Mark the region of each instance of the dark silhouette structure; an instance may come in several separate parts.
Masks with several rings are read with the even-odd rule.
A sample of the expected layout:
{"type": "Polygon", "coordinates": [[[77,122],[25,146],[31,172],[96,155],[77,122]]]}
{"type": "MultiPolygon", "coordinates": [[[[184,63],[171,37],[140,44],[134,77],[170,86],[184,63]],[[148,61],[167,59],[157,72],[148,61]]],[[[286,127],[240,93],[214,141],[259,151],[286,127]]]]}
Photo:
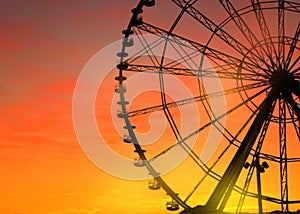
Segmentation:
{"type": "MultiPolygon", "coordinates": [[[[289,213],[289,205],[300,203],[299,199],[293,200],[289,198],[288,171],[289,163],[300,163],[300,158],[287,156],[288,136],[290,132],[300,141],[300,70],[299,66],[300,2],[280,0],[272,1],[249,0],[248,7],[236,8],[231,0],[218,0],[228,17],[219,24],[195,7],[204,3],[196,0],[171,0],[179,9],[179,13],[169,29],[164,29],[145,22],[142,16],[144,10],[155,6],[156,2],[152,0],[140,0],[137,5],[132,11],[131,19],[126,29],[122,31],[124,37],[121,51],[117,55],[121,60],[117,66],[119,73],[115,79],[118,83],[116,90],[120,98],[119,104],[121,110],[117,117],[124,119],[125,123],[124,128],[128,133],[123,142],[133,145],[138,157],[135,162],[136,167],[146,167],[154,179],[149,185],[150,190],[164,189],[171,200],[166,206],[168,210],[178,210],[181,206],[184,210],[180,213],[212,213],[223,212],[233,190],[241,195],[237,205],[237,212],[241,212],[245,198],[249,197],[258,198],[258,212],[263,213],[262,201],[267,201],[282,205],[280,212],[289,213]],[[147,159],[146,154],[135,134],[134,127],[129,118],[162,110],[177,141],[173,146],[179,146],[186,151],[191,159],[204,171],[205,175],[186,198],[183,198],[170,187],[151,164],[153,160],[169,152],[172,146],[153,157],[147,159]],[[230,146],[238,146],[223,175],[219,175],[214,172],[214,165],[208,166],[202,163],[198,155],[186,142],[191,137],[201,132],[209,126],[221,127],[219,121],[227,115],[237,110],[242,106],[246,106],[251,110],[252,114],[237,133],[230,133],[224,126],[224,138],[230,146]],[[143,33],[153,34],[164,41],[160,43],[165,53],[169,43],[173,42],[177,47],[176,51],[182,53],[180,46],[189,47],[213,62],[213,70],[203,69],[203,58],[199,62],[199,67],[194,69],[182,67],[165,63],[163,56],[158,59],[151,58],[156,63],[150,64],[141,64],[135,63],[135,58],[131,59],[126,50],[135,45],[131,35],[136,34],[143,40],[143,33]],[[217,78],[233,80],[237,81],[237,86],[222,92],[216,92],[212,94],[206,94],[203,86],[199,84],[199,96],[171,102],[167,102],[164,84],[164,75],[172,75],[195,76],[201,83],[201,78],[217,78]],[[126,99],[126,72],[145,72],[152,73],[158,77],[160,83],[161,97],[161,104],[133,111],[128,111],[128,103],[126,99]],[[186,137],[181,136],[180,131],[170,110],[171,108],[189,104],[195,102],[201,103],[212,120],[186,137]],[[176,34],[175,30],[183,16],[190,17],[212,34],[206,43],[197,42],[176,34]],[[260,174],[270,166],[266,162],[279,164],[280,188],[280,197],[267,196],[262,193],[261,180],[260,174]],[[208,103],[211,98],[229,94],[240,94],[242,101],[223,115],[214,115],[208,103]],[[194,207],[189,206],[188,200],[206,177],[211,177],[218,182],[205,204],[194,207]],[[279,151],[278,156],[262,153],[262,147],[271,123],[278,127],[278,137],[279,151]],[[286,17],[288,13],[293,15],[298,25],[293,27],[294,35],[287,35],[286,30],[288,24],[286,17]],[[223,51],[223,47],[215,48],[210,44],[216,38],[232,49],[233,54],[223,51]],[[244,43],[225,29],[229,23],[234,25],[236,29],[243,38],[244,43]],[[270,14],[269,10],[276,14],[277,26],[270,27],[265,14],[270,14]],[[248,171],[243,187],[237,186],[237,181],[243,169],[248,171]],[[249,187],[256,168],[256,176],[257,192],[249,192],[249,187]],[[259,29],[254,31],[246,19],[250,15],[256,19],[259,29]],[[255,99],[259,96],[264,98],[260,102],[255,99]],[[244,136],[239,136],[243,130],[244,136]]],[[[150,52],[154,45],[143,41],[145,50],[150,52]]],[[[189,61],[194,56],[182,54],[181,62],[189,61]]],[[[217,160],[221,160],[227,149],[226,147],[217,160]]]]}

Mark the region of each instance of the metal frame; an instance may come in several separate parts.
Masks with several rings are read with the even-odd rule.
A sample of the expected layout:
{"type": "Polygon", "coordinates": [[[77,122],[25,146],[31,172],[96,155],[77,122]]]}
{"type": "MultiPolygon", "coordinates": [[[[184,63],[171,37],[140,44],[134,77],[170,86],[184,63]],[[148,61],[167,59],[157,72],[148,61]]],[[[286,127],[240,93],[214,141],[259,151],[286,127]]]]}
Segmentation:
{"type": "MultiPolygon", "coordinates": [[[[300,100],[300,79],[299,56],[295,55],[299,49],[297,45],[300,33],[300,21],[293,36],[287,36],[285,30],[286,24],[285,16],[286,12],[300,13],[300,4],[295,2],[282,0],[274,1],[267,1],[251,0],[248,6],[237,10],[231,0],[219,0],[220,4],[229,17],[219,24],[207,16],[196,7],[197,0],[170,0],[181,10],[169,29],[163,29],[145,22],[141,16],[145,7],[151,7],[155,5],[155,0],[140,0],[136,7],[132,11],[132,16],[126,29],[122,31],[124,38],[121,51],[117,54],[120,58],[120,62],[117,66],[119,73],[115,79],[119,83],[116,91],[120,97],[119,103],[122,112],[117,115],[125,121],[125,128],[130,136],[123,141],[133,144],[135,151],[139,156],[139,161],[144,163],[138,167],[146,167],[155,180],[166,192],[171,198],[177,211],[177,204],[183,208],[185,213],[222,212],[233,190],[242,195],[237,206],[237,212],[242,211],[244,201],[247,196],[257,198],[259,203],[259,212],[263,212],[261,200],[270,201],[281,205],[281,211],[288,212],[290,203],[300,203],[300,200],[290,200],[288,192],[288,166],[290,162],[300,162],[300,158],[288,157],[287,149],[288,145],[287,130],[287,124],[294,129],[299,140],[300,100]],[[199,181],[185,199],[179,196],[164,180],[150,163],[177,146],[181,147],[205,174],[199,181]],[[140,144],[135,134],[130,118],[149,113],[161,110],[165,116],[177,142],[171,146],[152,157],[146,157],[146,152],[140,144]],[[127,110],[126,89],[124,85],[126,72],[148,72],[158,76],[161,95],[161,105],[156,105],[130,112],[127,110]],[[202,162],[198,155],[186,142],[189,138],[198,134],[210,126],[216,126],[219,130],[224,129],[223,138],[229,143],[213,164],[209,166],[202,162]],[[280,198],[267,196],[260,192],[260,188],[257,193],[248,191],[255,165],[259,159],[263,159],[278,163],[280,167],[280,179],[281,191],[280,198]],[[176,107],[196,102],[201,103],[210,121],[186,136],[182,136],[170,109],[176,107]],[[164,75],[177,75],[188,76],[198,79],[199,96],[197,96],[171,102],[167,102],[164,79],[164,75]],[[210,39],[204,44],[189,39],[174,32],[183,16],[189,16],[211,33],[210,39]],[[209,98],[225,95],[240,93],[242,101],[222,115],[215,116],[209,103],[209,98]],[[229,129],[221,125],[219,120],[245,106],[250,108],[252,113],[237,133],[231,133],[229,129]],[[217,185],[205,204],[192,208],[187,202],[207,177],[217,180],[217,185]],[[212,94],[206,94],[201,82],[203,77],[208,78],[234,79],[243,84],[212,94]],[[279,128],[279,156],[266,154],[261,151],[270,123],[277,123],[279,128]],[[230,147],[237,147],[236,153],[222,176],[213,169],[217,163],[223,160],[224,155],[230,147]],[[264,14],[268,10],[277,10],[278,18],[277,35],[272,35],[264,14]],[[142,50],[134,56],[129,57],[125,50],[135,44],[131,39],[131,34],[136,34],[144,46],[142,50]],[[263,41],[258,38],[244,19],[244,14],[252,14],[256,18],[263,41]],[[247,160],[247,159],[253,157],[243,188],[235,184],[247,160]],[[212,47],[211,43],[215,38],[229,46],[237,54],[233,55],[212,47]],[[229,23],[233,23],[247,42],[247,44],[242,43],[224,28],[229,23]],[[181,56],[176,63],[172,62],[167,63],[164,58],[165,53],[170,46],[181,56]],[[196,57],[201,55],[206,57],[215,65],[210,69],[202,69],[202,62],[195,62],[196,57]],[[141,52],[149,53],[149,59],[153,64],[147,65],[135,63],[138,59],[141,52]],[[163,46],[163,57],[157,58],[151,55],[152,49],[157,46],[163,46]],[[159,37],[155,43],[150,44],[143,38],[143,33],[149,33],[159,37]],[[264,101],[257,105],[254,100],[267,92],[264,101]],[[191,63],[191,68],[180,67],[180,62],[186,62],[191,63]],[[185,52],[183,48],[190,48],[192,53],[185,52]],[[242,132],[246,133],[242,140],[239,140],[242,132]],[[249,94],[248,92],[255,89],[259,92],[249,94]],[[286,48],[290,49],[286,55],[286,48]],[[274,109],[278,108],[278,115],[274,109]],[[288,83],[282,83],[283,79],[288,83]],[[172,37],[172,42],[168,39],[172,37]]],[[[260,187],[260,176],[257,171],[257,183],[260,187]]]]}

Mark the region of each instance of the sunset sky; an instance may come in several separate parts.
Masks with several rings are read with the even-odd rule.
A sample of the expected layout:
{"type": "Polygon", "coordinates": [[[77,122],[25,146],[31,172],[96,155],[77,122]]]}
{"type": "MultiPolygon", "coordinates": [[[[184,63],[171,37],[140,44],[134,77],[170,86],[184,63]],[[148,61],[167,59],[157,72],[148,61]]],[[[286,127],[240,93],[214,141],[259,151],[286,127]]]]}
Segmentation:
{"type": "MultiPolygon", "coordinates": [[[[74,130],[72,118],[72,100],[75,86],[78,78],[85,65],[96,53],[110,44],[122,38],[121,32],[127,25],[131,15],[130,11],[136,4],[137,0],[116,0],[112,1],[90,0],[69,0],[59,1],[17,0],[15,1],[2,1],[0,9],[0,31],[1,62],[0,95],[1,99],[0,108],[1,114],[0,131],[0,169],[1,173],[0,182],[1,191],[0,198],[0,213],[11,214],[80,214],[125,213],[147,213],[160,214],[169,213],[165,208],[165,204],[169,197],[162,191],[152,192],[147,189],[147,181],[131,181],[113,176],[100,169],[92,163],[83,151],[79,144],[74,130]]],[[[162,27],[167,26],[170,20],[174,20],[176,13],[169,15],[164,11],[158,9],[156,14],[149,13],[149,19],[156,23],[160,23],[162,27]]],[[[115,138],[115,134],[111,135],[111,124],[100,127],[105,133],[105,138],[115,149],[122,142],[121,138],[115,138]]],[[[104,86],[100,94],[106,92],[112,95],[116,83],[112,80],[111,85],[104,86]]],[[[195,38],[199,32],[195,30],[190,32],[190,38],[195,38]]],[[[204,9],[214,8],[213,3],[203,5],[204,9]]],[[[102,125],[101,119],[110,114],[110,110],[97,120],[102,125]]],[[[215,17],[219,19],[218,12],[214,12],[215,17]]],[[[99,99],[97,104],[102,108],[99,99]]],[[[109,77],[114,78],[114,74],[109,77]]]]}
{"type": "MultiPolygon", "coordinates": [[[[0,158],[1,162],[0,167],[1,173],[0,184],[2,192],[1,197],[0,213],[19,213],[88,214],[105,213],[109,211],[115,213],[124,209],[133,210],[136,204],[143,203],[147,208],[152,202],[152,197],[137,196],[124,193],[133,188],[147,184],[133,183],[116,178],[107,174],[100,170],[91,163],[82,151],[77,141],[72,124],[72,97],[77,78],[87,61],[96,53],[108,44],[121,38],[121,31],[128,21],[131,7],[136,3],[132,1],[40,1],[2,1],[0,9],[1,34],[0,38],[1,56],[1,85],[0,90],[1,102],[0,107],[1,111],[0,158]]],[[[147,191],[146,186],[138,189],[147,191]]]]}

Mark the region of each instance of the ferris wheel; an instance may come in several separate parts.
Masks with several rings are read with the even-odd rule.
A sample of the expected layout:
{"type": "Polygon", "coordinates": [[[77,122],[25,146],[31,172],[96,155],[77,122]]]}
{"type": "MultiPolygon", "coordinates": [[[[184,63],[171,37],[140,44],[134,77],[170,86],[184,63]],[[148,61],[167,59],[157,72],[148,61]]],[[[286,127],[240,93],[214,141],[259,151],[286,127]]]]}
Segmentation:
{"type": "Polygon", "coordinates": [[[260,213],[273,210],[284,212],[300,209],[299,177],[300,163],[300,52],[299,48],[300,24],[300,2],[280,0],[249,0],[245,1],[223,0],[216,1],[176,0],[164,1],[140,0],[131,11],[132,15],[126,29],[121,32],[124,36],[121,50],[117,55],[120,60],[117,66],[119,73],[115,79],[118,83],[115,91],[119,96],[119,108],[118,117],[124,121],[124,143],[131,144],[137,157],[134,161],[134,166],[146,168],[153,178],[149,183],[149,189],[154,190],[163,189],[171,199],[166,205],[167,209],[173,211],[182,209],[182,213],[237,212],[247,211],[250,207],[260,213]],[[138,136],[139,129],[147,127],[147,118],[157,111],[166,120],[164,136],[156,140],[154,145],[147,145],[142,137],[138,136]],[[155,162],[165,157],[171,162],[177,160],[173,151],[177,149],[186,154],[183,163],[169,173],[162,173],[155,162]],[[157,85],[157,92],[141,93],[134,103],[129,102],[126,96],[133,85],[142,87],[151,84],[157,85]],[[166,80],[171,76],[184,83],[192,96],[188,97],[187,92],[178,96],[167,95],[172,90],[176,90],[176,94],[180,94],[180,87],[166,80]],[[126,82],[135,73],[144,73],[148,76],[142,82],[126,82]],[[179,116],[182,108],[187,108],[192,105],[198,110],[187,115],[188,121],[179,116]],[[142,47],[134,55],[128,55],[128,51],[139,43],[142,47]],[[213,101],[220,99],[224,100],[225,111],[214,111],[222,104],[213,101]],[[205,158],[202,152],[213,146],[214,150],[205,158]],[[200,117],[200,122],[195,126],[187,122],[200,117]],[[221,84],[219,88],[209,89],[214,84],[221,84]]]}

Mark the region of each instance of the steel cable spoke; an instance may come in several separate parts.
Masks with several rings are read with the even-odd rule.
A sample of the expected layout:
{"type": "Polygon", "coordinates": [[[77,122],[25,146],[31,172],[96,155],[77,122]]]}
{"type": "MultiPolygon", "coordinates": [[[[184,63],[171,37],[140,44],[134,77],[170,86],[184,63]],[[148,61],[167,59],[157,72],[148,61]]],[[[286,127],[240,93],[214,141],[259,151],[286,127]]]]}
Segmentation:
{"type": "Polygon", "coordinates": [[[285,64],[285,44],[284,40],[285,36],[285,24],[284,13],[285,1],[283,0],[278,0],[278,56],[279,54],[278,59],[279,68],[283,69],[286,67],[285,64]]]}
{"type": "MultiPolygon", "coordinates": [[[[190,48],[194,48],[211,60],[217,60],[222,62],[228,65],[231,65],[233,69],[237,69],[241,65],[243,65],[243,69],[253,73],[264,78],[268,78],[268,76],[260,73],[257,73],[255,70],[259,69],[263,71],[267,71],[266,69],[262,68],[255,63],[245,61],[238,58],[214,49],[201,44],[190,40],[180,36],[173,33],[167,36],[172,36],[173,40],[182,46],[190,48]]],[[[168,31],[161,29],[157,27],[144,22],[140,25],[136,27],[144,31],[155,35],[166,36],[168,33],[168,31]]]]}
{"type": "Polygon", "coordinates": [[[221,119],[233,112],[235,111],[244,105],[244,103],[246,103],[257,97],[269,89],[271,87],[266,87],[266,88],[258,92],[243,102],[240,103],[223,114],[219,116],[213,120],[207,123],[201,127],[185,137],[181,140],[169,147],[162,152],[150,159],[149,161],[153,161],[154,160],[174,147],[178,146],[179,145],[183,142],[194,136],[205,129],[217,122],[221,119]]]}
{"type": "MultiPolygon", "coordinates": [[[[191,5],[190,4],[188,8],[187,6],[186,12],[193,18],[206,28],[211,31],[212,34],[217,36],[229,46],[233,48],[236,51],[243,56],[247,56],[245,57],[258,68],[268,73],[268,70],[265,69],[258,64],[257,60],[261,58],[256,54],[251,51],[240,42],[236,39],[230,34],[224,30],[221,26],[216,24],[210,19],[202,13],[197,9],[191,5]],[[245,54],[249,52],[252,57],[251,56],[245,54]]],[[[184,0],[171,0],[180,7],[188,3],[184,0]]]]}
{"type": "Polygon", "coordinates": [[[271,34],[265,18],[263,11],[261,7],[261,4],[259,0],[251,0],[251,3],[256,16],[257,21],[260,29],[260,31],[263,37],[264,41],[266,41],[270,40],[270,42],[266,42],[267,50],[268,53],[267,54],[271,62],[272,66],[276,67],[278,70],[278,68],[276,64],[273,60],[272,54],[274,54],[275,58],[277,59],[278,56],[276,50],[274,42],[273,42],[271,34]]]}
{"type": "Polygon", "coordinates": [[[299,41],[300,29],[300,22],[299,22],[294,36],[293,38],[292,45],[291,43],[290,47],[286,60],[286,70],[289,70],[290,69],[290,65],[294,52],[295,49],[297,45],[298,39],[299,41]]]}
{"type": "MultiPolygon", "coordinates": [[[[262,62],[270,70],[271,70],[271,65],[268,64],[264,58],[264,54],[268,55],[268,53],[262,45],[260,48],[254,48],[259,41],[255,35],[243,19],[239,13],[235,8],[231,2],[230,0],[219,0],[219,1],[225,10],[234,22],[235,24],[246,39],[257,54],[257,60],[262,62]]],[[[268,73],[270,74],[270,71],[267,72],[268,73]]]]}
{"type": "Polygon", "coordinates": [[[165,74],[180,75],[184,76],[203,77],[207,77],[224,79],[228,79],[235,80],[238,78],[242,80],[248,80],[258,82],[267,82],[266,80],[258,78],[256,75],[250,73],[250,74],[244,72],[242,73],[233,72],[232,73],[231,68],[221,67],[215,67],[202,70],[200,69],[187,68],[175,67],[169,67],[163,66],[159,67],[154,65],[128,64],[126,71],[136,72],[155,73],[163,72],[165,74]]]}
{"type": "MultiPolygon", "coordinates": [[[[263,83],[255,83],[253,84],[245,85],[245,86],[228,89],[224,91],[215,92],[210,94],[207,94],[189,98],[176,101],[167,103],[164,105],[169,108],[178,107],[184,105],[202,101],[202,100],[206,99],[210,99],[221,96],[233,94],[238,92],[241,90],[249,90],[265,86],[267,86],[263,83]]],[[[150,107],[128,112],[128,117],[134,117],[139,115],[148,114],[154,112],[163,110],[163,105],[158,105],[150,107]]]]}

